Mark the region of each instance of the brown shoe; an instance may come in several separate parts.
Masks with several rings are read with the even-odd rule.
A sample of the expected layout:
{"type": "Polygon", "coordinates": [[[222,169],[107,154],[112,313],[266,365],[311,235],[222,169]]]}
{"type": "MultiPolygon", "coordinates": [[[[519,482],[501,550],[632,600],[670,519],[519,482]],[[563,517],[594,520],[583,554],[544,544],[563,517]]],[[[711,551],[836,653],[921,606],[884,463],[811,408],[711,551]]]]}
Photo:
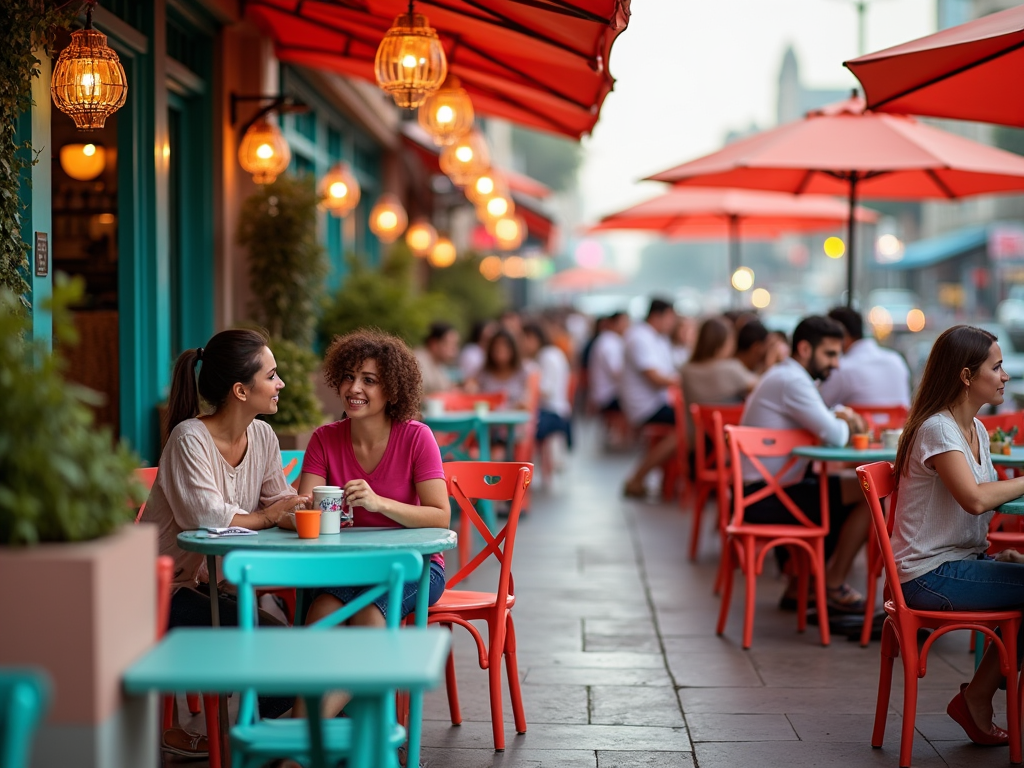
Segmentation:
{"type": "Polygon", "coordinates": [[[208,742],[206,736],[189,732],[179,726],[164,731],[162,745],[163,750],[177,755],[189,758],[204,758],[209,756],[208,742]]]}

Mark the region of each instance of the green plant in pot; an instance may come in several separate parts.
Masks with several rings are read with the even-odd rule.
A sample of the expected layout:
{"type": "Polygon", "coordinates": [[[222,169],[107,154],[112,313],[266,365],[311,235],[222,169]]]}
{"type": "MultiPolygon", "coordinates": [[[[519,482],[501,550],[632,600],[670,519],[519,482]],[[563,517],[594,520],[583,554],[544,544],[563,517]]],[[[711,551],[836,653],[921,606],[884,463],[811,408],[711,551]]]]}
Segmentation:
{"type": "MultiPolygon", "coordinates": [[[[133,506],[141,503],[146,493],[132,475],[140,462],[124,441],[116,442],[108,428],[96,428],[89,405],[95,402],[96,393],[66,381],[62,374],[63,362],[58,351],[48,353],[38,344],[28,343],[29,323],[17,296],[7,289],[0,289],[0,423],[4,424],[0,437],[0,545],[31,545],[39,543],[84,541],[103,537],[134,518],[133,506]]],[[[67,307],[83,298],[84,283],[57,276],[52,303],[55,335],[60,345],[75,343],[75,334],[67,307]]]]}
{"type": "Polygon", "coordinates": [[[312,351],[317,309],[327,268],[324,252],[316,237],[317,208],[319,201],[312,178],[286,175],[281,176],[272,184],[260,187],[243,202],[237,241],[249,251],[250,289],[253,295],[251,314],[254,321],[268,330],[280,374],[287,386],[277,414],[266,419],[279,435],[292,435],[313,429],[324,422],[323,409],[315,394],[313,379],[317,374],[320,360],[312,351]]]}

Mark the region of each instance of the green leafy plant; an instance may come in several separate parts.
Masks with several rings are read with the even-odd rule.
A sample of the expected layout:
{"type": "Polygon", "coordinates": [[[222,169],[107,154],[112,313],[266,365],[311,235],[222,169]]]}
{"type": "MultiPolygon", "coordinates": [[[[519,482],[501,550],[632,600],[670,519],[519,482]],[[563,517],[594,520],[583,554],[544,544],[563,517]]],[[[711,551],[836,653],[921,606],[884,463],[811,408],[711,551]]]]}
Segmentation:
{"type": "MultiPolygon", "coordinates": [[[[104,536],[135,517],[132,506],[141,503],[146,493],[132,474],[140,463],[125,441],[116,442],[108,428],[96,428],[89,405],[97,403],[97,393],[64,380],[60,352],[48,353],[40,344],[26,341],[28,321],[16,295],[7,288],[0,288],[0,437],[0,545],[30,545],[42,542],[66,542],[88,540],[104,536]]],[[[72,282],[59,275],[55,283],[52,304],[55,334],[59,344],[73,344],[76,340],[68,306],[81,301],[85,285],[79,278],[72,282]]]]}
{"type": "Polygon", "coordinates": [[[0,48],[0,161],[0,286],[5,287],[20,297],[29,290],[21,272],[27,265],[28,244],[22,239],[21,224],[22,213],[27,207],[20,194],[23,172],[39,159],[28,142],[18,143],[16,137],[17,119],[32,106],[32,80],[40,74],[40,62],[36,55],[39,48],[43,48],[49,56],[54,28],[68,28],[81,7],[82,2],[56,3],[46,0],[4,0],[0,5],[0,29],[4,30],[4,43],[0,48]]]}
{"type": "Polygon", "coordinates": [[[1018,429],[1015,425],[1008,432],[999,427],[993,430],[990,434],[990,442],[997,443],[1012,443],[1018,433],[1018,429]]]}
{"type": "Polygon", "coordinates": [[[335,335],[343,335],[360,328],[375,327],[398,336],[412,346],[420,344],[425,336],[431,321],[450,318],[445,297],[438,294],[417,294],[413,288],[412,273],[412,256],[404,249],[394,248],[380,270],[368,266],[358,258],[349,258],[350,271],[340,289],[326,301],[319,327],[321,338],[328,343],[335,335]]]}
{"type": "Polygon", "coordinates": [[[261,187],[243,202],[236,241],[247,249],[249,255],[250,285],[254,298],[251,309],[253,320],[267,328],[273,338],[283,338],[304,346],[312,345],[318,307],[327,270],[324,250],[316,238],[316,217],[319,200],[312,177],[304,176],[298,178],[284,174],[272,184],[261,187]]]}
{"type": "Polygon", "coordinates": [[[316,393],[313,379],[319,367],[320,359],[310,350],[286,339],[276,338],[269,342],[278,366],[278,371],[286,386],[280,397],[277,413],[263,417],[278,433],[299,432],[313,429],[321,425],[326,418],[316,393]]]}

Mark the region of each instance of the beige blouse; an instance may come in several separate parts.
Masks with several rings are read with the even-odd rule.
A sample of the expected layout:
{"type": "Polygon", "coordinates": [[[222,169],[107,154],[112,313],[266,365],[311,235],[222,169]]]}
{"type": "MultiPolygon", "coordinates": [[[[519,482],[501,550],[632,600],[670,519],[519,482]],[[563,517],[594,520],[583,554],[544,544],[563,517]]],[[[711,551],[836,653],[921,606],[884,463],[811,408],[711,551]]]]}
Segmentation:
{"type": "Polygon", "coordinates": [[[256,420],[247,428],[248,448],[238,467],[231,467],[218,450],[212,436],[203,422],[196,418],[183,421],[173,430],[161,455],[157,477],[146,505],[142,521],[158,525],[159,554],[173,557],[175,565],[172,589],[193,585],[208,578],[204,555],[179,549],[176,540],[179,532],[207,527],[228,527],[235,514],[249,514],[269,506],[296,492],[285,481],[278,438],[266,422],[256,420]]]}

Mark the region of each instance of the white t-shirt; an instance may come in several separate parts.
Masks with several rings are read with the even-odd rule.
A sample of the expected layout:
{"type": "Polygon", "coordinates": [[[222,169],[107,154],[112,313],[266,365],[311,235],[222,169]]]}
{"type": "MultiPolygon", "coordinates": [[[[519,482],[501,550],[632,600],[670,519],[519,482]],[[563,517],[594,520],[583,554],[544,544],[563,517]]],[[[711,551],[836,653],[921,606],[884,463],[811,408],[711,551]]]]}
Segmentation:
{"type": "Polygon", "coordinates": [[[617,396],[624,358],[624,341],[622,336],[613,331],[605,330],[598,335],[591,350],[588,371],[589,402],[599,409],[605,407],[617,396]]]}
{"type": "Polygon", "coordinates": [[[671,344],[667,337],[658,333],[647,321],[633,324],[627,331],[624,337],[625,355],[619,389],[620,404],[629,422],[634,425],[641,425],[668,403],[666,388],[652,384],[642,372],[649,370],[655,370],[668,377],[677,375],[672,360],[671,344]]]}
{"type": "Polygon", "coordinates": [[[854,342],[842,357],[837,370],[832,371],[828,379],[820,384],[819,391],[824,402],[830,407],[838,405],[902,405],[909,408],[911,398],[909,369],[903,358],[895,351],[881,347],[874,339],[866,338],[854,342]]]}
{"type": "Polygon", "coordinates": [[[568,400],[568,389],[570,373],[569,363],[563,351],[555,345],[547,345],[539,350],[536,358],[536,362],[540,370],[540,409],[555,413],[564,418],[569,418],[571,414],[571,405],[568,400]]]}
{"type": "Polygon", "coordinates": [[[470,342],[465,345],[460,353],[458,364],[462,378],[464,382],[475,378],[481,371],[485,363],[486,354],[484,350],[477,344],[470,342]]]}
{"type": "MultiPolygon", "coordinates": [[[[816,436],[827,446],[843,446],[849,441],[849,428],[846,422],[840,419],[826,407],[811,376],[799,362],[790,358],[772,367],[763,375],[747,400],[741,421],[742,426],[776,429],[804,429],[816,436]]],[[[782,479],[782,485],[788,485],[799,481],[804,477],[809,460],[799,458],[782,479]]],[[[774,473],[779,472],[788,461],[788,457],[762,459],[765,468],[774,473]]],[[[746,482],[763,481],[763,476],[745,459],[743,477],[746,482]]]]}
{"type": "Polygon", "coordinates": [[[997,477],[990,455],[989,441],[984,426],[975,418],[974,427],[981,446],[981,463],[976,462],[965,437],[951,415],[940,412],[929,417],[920,427],[911,449],[907,475],[898,479],[899,490],[891,541],[900,581],[904,583],[926,574],[946,562],[975,558],[988,549],[987,531],[993,512],[973,516],[961,507],[943,483],[933,465],[933,457],[944,452],[957,451],[963,454],[977,483],[996,481],[997,477]]]}

